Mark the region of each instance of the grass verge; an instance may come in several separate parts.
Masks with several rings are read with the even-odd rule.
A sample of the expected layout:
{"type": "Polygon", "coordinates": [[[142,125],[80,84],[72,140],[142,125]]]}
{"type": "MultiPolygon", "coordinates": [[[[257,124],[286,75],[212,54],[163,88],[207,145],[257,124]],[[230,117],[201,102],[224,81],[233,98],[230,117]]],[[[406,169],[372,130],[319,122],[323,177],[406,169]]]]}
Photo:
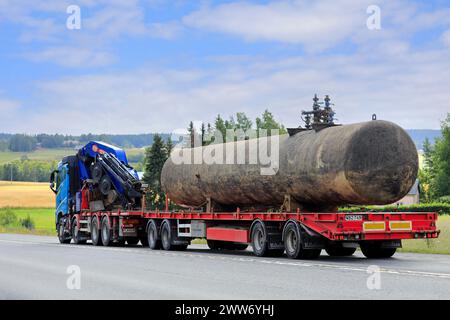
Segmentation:
{"type": "Polygon", "coordinates": [[[441,232],[437,239],[425,239],[403,240],[402,242],[403,248],[399,249],[399,252],[427,253],[446,254],[450,254],[450,215],[440,215],[438,218],[437,225],[441,232]]]}

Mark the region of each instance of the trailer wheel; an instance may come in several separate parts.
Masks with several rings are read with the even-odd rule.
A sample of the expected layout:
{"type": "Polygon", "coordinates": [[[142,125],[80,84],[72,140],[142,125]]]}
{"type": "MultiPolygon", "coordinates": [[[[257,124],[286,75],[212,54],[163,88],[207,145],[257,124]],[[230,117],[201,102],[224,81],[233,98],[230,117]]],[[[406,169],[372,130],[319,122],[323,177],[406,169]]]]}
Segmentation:
{"type": "Polygon", "coordinates": [[[349,248],[343,247],[339,245],[330,245],[325,248],[325,250],[329,256],[336,257],[350,256],[354,254],[356,250],[356,248],[349,248]]]}
{"type": "Polygon", "coordinates": [[[172,243],[171,232],[169,223],[165,221],[166,222],[163,222],[161,229],[161,240],[162,248],[165,250],[169,250],[173,249],[172,243]]]}
{"type": "Polygon", "coordinates": [[[92,243],[94,246],[98,246],[102,245],[102,241],[99,230],[99,224],[98,219],[95,215],[92,219],[91,226],[91,237],[92,243]]]}
{"type": "Polygon", "coordinates": [[[284,242],[285,246],[286,254],[289,258],[296,259],[315,259],[319,257],[322,249],[307,249],[303,248],[302,241],[302,234],[299,227],[293,223],[289,223],[285,228],[284,233],[284,242]]]}
{"type": "Polygon", "coordinates": [[[112,242],[111,239],[111,230],[109,222],[109,218],[106,216],[104,216],[101,223],[101,239],[104,246],[110,246],[112,242]]]}
{"type": "Polygon", "coordinates": [[[251,237],[251,242],[254,254],[261,257],[268,256],[269,254],[267,235],[266,229],[262,223],[258,222],[254,226],[252,230],[251,237]]]}
{"type": "Polygon", "coordinates": [[[161,241],[158,236],[158,229],[155,222],[153,221],[154,220],[150,221],[147,231],[148,245],[150,249],[155,250],[160,249],[161,247],[161,241]]]}
{"type": "Polygon", "coordinates": [[[71,242],[71,238],[66,236],[65,233],[66,222],[66,218],[62,217],[60,217],[58,221],[57,229],[58,233],[58,238],[60,243],[63,244],[68,244],[71,242]]]}
{"type": "Polygon", "coordinates": [[[392,257],[395,253],[397,248],[383,248],[381,242],[376,242],[374,243],[369,243],[365,244],[365,243],[361,244],[361,250],[364,256],[371,259],[379,259],[388,258],[392,257]]]}
{"type": "Polygon", "coordinates": [[[86,242],[86,240],[81,238],[77,222],[75,218],[74,218],[72,222],[72,237],[74,244],[85,244],[86,242]]]}

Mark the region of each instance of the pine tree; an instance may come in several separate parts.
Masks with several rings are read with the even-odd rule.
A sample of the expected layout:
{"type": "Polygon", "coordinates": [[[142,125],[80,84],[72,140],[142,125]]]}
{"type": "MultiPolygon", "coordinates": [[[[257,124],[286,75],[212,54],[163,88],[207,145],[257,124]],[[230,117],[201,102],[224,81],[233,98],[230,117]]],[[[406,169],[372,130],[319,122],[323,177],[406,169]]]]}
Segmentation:
{"type": "Polygon", "coordinates": [[[157,133],[154,137],[154,140],[152,146],[146,149],[145,156],[145,168],[144,174],[143,181],[148,184],[150,191],[147,195],[148,198],[155,207],[161,208],[164,204],[165,197],[162,191],[161,186],[161,172],[164,164],[168,157],[167,147],[162,139],[157,133]]]}
{"type": "Polygon", "coordinates": [[[271,135],[271,134],[270,130],[274,129],[278,129],[279,130],[279,134],[283,134],[287,133],[287,132],[284,126],[276,121],[273,116],[273,114],[266,109],[263,114],[261,118],[257,117],[256,120],[257,131],[263,129],[267,130],[267,135],[271,135]]]}

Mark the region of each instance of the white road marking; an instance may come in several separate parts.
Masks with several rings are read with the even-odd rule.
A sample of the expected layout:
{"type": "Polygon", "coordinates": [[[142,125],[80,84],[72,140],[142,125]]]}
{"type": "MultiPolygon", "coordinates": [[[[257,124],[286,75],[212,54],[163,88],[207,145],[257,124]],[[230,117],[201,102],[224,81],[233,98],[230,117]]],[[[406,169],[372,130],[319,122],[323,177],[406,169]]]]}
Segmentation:
{"type": "MultiPolygon", "coordinates": [[[[262,258],[250,258],[226,256],[205,255],[201,253],[192,253],[174,252],[158,250],[145,250],[145,248],[122,248],[106,247],[87,245],[62,245],[58,243],[36,242],[30,241],[8,240],[0,239],[0,242],[17,244],[34,245],[44,245],[59,248],[98,250],[124,252],[131,253],[135,253],[143,255],[148,255],[177,256],[202,259],[206,258],[211,260],[234,261],[240,262],[261,263],[275,265],[302,267],[310,268],[312,267],[316,267],[324,269],[331,269],[347,271],[367,272],[367,267],[357,267],[349,265],[329,264],[314,262],[298,262],[290,260],[285,261],[275,260],[269,260],[262,258]]],[[[385,268],[381,267],[379,272],[391,274],[406,276],[426,277],[450,279],[450,273],[440,273],[420,271],[400,269],[385,268]]]]}

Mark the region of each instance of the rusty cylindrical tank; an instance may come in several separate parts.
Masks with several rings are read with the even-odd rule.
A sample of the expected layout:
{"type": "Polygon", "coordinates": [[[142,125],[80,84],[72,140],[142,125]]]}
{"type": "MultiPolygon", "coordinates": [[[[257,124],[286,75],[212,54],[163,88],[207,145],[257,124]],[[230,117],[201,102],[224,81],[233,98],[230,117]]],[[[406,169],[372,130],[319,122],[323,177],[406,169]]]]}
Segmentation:
{"type": "MultiPolygon", "coordinates": [[[[325,128],[319,131],[309,130],[300,132],[292,136],[284,135],[279,138],[279,171],[274,175],[261,175],[261,166],[257,164],[176,164],[172,161],[173,154],[166,162],[162,171],[161,180],[163,189],[171,200],[180,205],[196,207],[204,205],[208,197],[214,202],[227,206],[249,207],[254,206],[277,206],[282,205],[286,194],[299,203],[311,207],[327,207],[348,204],[364,205],[393,203],[407,194],[415,181],[418,169],[418,156],[414,143],[402,128],[391,122],[376,120],[374,121],[325,128]]],[[[193,149],[183,149],[179,152],[193,152],[193,149]]],[[[248,144],[248,140],[233,143],[244,143],[248,144]]],[[[227,144],[222,144],[224,152],[227,144]]]]}

